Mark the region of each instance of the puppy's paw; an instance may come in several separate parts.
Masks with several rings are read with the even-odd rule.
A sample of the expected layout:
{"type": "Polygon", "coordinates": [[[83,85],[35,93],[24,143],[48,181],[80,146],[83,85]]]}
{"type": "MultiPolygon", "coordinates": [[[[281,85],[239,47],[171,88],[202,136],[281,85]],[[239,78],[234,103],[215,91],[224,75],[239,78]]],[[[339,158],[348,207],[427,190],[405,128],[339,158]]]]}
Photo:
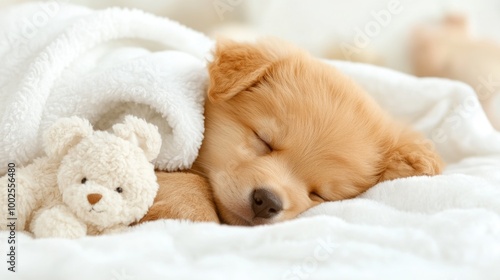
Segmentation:
{"type": "Polygon", "coordinates": [[[393,154],[388,160],[387,168],[382,177],[381,181],[389,180],[399,178],[413,176],[428,175],[428,176],[440,174],[442,167],[442,163],[438,156],[432,153],[424,153],[417,151],[415,151],[404,154],[398,151],[393,154]]]}
{"type": "Polygon", "coordinates": [[[442,167],[442,162],[436,154],[430,153],[413,152],[406,155],[405,159],[406,163],[412,167],[414,171],[415,175],[428,175],[428,176],[440,174],[442,167]]]}
{"type": "Polygon", "coordinates": [[[414,176],[430,176],[440,174],[444,165],[440,157],[429,144],[417,137],[416,134],[412,133],[411,137],[401,141],[389,154],[385,162],[385,171],[383,172],[379,181],[384,181],[399,178],[414,176]]]}

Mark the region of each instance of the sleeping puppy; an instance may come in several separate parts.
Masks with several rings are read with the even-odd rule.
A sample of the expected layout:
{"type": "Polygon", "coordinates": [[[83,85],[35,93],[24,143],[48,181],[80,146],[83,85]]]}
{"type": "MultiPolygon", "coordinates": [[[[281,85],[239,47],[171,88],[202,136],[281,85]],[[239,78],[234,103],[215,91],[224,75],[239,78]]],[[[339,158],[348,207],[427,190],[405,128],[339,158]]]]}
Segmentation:
{"type": "Polygon", "coordinates": [[[206,176],[210,183],[219,215],[223,222],[235,225],[252,225],[267,224],[291,219],[306,210],[322,202],[352,198],[378,183],[386,180],[417,175],[434,175],[441,171],[442,163],[438,155],[427,146],[421,135],[391,118],[359,87],[350,79],[333,68],[315,59],[303,51],[282,42],[264,41],[253,44],[224,41],[217,44],[213,61],[209,65],[210,82],[205,110],[205,137],[193,170],[206,176]]]}
{"type": "Polygon", "coordinates": [[[355,197],[369,188],[382,181],[417,175],[434,175],[441,172],[442,162],[437,154],[424,143],[422,136],[408,127],[398,123],[384,112],[367,94],[350,79],[333,68],[315,59],[303,51],[284,43],[267,40],[253,44],[224,41],[217,44],[213,59],[209,66],[210,83],[205,110],[205,137],[194,169],[206,175],[212,187],[219,215],[225,223],[239,225],[251,225],[266,224],[291,219],[306,210],[324,201],[332,201],[355,197]]]}

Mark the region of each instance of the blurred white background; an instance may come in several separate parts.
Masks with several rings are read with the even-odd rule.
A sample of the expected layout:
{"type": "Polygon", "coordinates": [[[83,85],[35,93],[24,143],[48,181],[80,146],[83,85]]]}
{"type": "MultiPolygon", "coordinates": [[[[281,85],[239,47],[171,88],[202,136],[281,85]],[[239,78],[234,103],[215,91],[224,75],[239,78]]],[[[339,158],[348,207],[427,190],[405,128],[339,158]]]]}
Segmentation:
{"type": "MultiPolygon", "coordinates": [[[[346,1],[334,0],[164,0],[121,0],[50,0],[83,5],[97,9],[113,6],[138,8],[155,14],[168,17],[209,35],[220,34],[241,38],[246,38],[262,35],[278,36],[295,43],[307,49],[317,56],[326,57],[339,57],[339,50],[353,47],[365,54],[374,56],[373,62],[410,73],[408,54],[408,40],[412,30],[417,24],[439,20],[446,14],[452,12],[463,13],[468,16],[475,34],[500,41],[500,1],[496,0],[353,0],[346,1]]],[[[0,7],[28,1],[24,0],[2,0],[0,7]]]]}

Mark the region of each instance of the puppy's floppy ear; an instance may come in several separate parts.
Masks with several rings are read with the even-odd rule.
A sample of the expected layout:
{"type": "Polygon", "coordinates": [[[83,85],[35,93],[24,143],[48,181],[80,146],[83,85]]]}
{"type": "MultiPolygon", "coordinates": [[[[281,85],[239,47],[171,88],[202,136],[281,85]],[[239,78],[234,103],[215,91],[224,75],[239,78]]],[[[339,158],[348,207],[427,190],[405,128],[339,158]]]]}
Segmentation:
{"type": "Polygon", "coordinates": [[[440,157],[434,150],[430,141],[425,139],[417,133],[412,131],[405,131],[400,137],[392,148],[388,152],[387,156],[383,163],[384,169],[378,182],[400,178],[423,175],[428,175],[428,176],[440,174],[444,165],[440,157]]]}
{"type": "Polygon", "coordinates": [[[266,48],[260,44],[246,43],[242,43],[226,40],[219,40],[214,54],[214,61],[209,64],[210,83],[208,91],[208,97],[210,101],[214,103],[227,100],[251,86],[262,77],[264,76],[271,63],[270,59],[266,58],[266,48]]]}

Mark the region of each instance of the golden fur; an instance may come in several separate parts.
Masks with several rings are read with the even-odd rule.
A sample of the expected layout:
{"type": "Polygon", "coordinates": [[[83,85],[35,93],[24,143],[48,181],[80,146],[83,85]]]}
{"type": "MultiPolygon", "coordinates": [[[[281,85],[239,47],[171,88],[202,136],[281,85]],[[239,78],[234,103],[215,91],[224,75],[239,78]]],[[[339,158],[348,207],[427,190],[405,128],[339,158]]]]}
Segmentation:
{"type": "Polygon", "coordinates": [[[160,187],[154,202],[146,216],[141,219],[140,223],[147,221],[155,220],[163,218],[174,219],[183,219],[200,222],[219,222],[210,187],[207,181],[202,177],[194,174],[177,172],[172,173],[160,172],[156,172],[160,187]]]}
{"type": "Polygon", "coordinates": [[[195,171],[205,175],[210,181],[220,218],[226,223],[238,225],[251,225],[271,223],[291,219],[318,203],[355,197],[380,181],[416,175],[433,175],[441,172],[442,164],[438,155],[425,145],[422,136],[409,128],[398,123],[391,118],[359,87],[350,79],[333,68],[313,58],[305,52],[281,42],[263,41],[254,44],[223,41],[218,43],[214,56],[214,61],[209,64],[210,83],[205,110],[205,138],[194,166],[195,171]],[[252,208],[252,194],[258,188],[264,188],[274,193],[282,203],[283,210],[269,218],[256,217],[252,208]]]}

